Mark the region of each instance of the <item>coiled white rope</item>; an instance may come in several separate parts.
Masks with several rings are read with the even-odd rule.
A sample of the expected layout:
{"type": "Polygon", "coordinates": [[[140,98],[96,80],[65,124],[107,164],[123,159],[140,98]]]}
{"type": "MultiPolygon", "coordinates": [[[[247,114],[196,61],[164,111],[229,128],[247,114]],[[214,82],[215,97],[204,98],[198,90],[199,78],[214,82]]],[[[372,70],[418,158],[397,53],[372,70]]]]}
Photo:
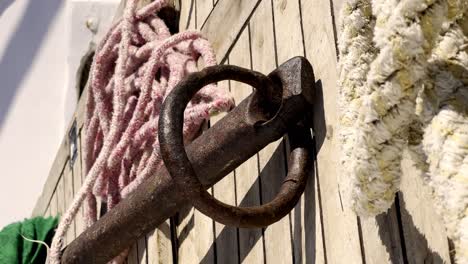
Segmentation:
{"type": "Polygon", "coordinates": [[[344,176],[351,181],[350,193],[353,208],[360,216],[371,216],[384,212],[390,207],[399,188],[401,169],[401,153],[408,148],[418,167],[425,172],[425,181],[432,187],[438,211],[442,216],[449,236],[455,243],[457,263],[468,264],[468,37],[467,0],[349,0],[343,7],[339,45],[340,95],[340,138],[344,176]]]}

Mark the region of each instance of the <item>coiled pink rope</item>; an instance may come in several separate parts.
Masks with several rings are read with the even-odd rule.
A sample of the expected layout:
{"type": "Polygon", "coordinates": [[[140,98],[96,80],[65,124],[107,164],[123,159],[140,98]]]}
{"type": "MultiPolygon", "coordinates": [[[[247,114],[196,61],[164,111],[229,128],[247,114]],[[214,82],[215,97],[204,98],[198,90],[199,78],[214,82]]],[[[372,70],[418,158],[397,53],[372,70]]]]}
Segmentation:
{"type": "MultiPolygon", "coordinates": [[[[160,108],[165,97],[185,75],[198,70],[196,64],[199,58],[203,59],[205,66],[211,66],[216,64],[215,56],[210,44],[199,32],[188,31],[171,36],[165,24],[155,13],[168,4],[166,0],[157,0],[138,10],[136,9],[137,0],[128,0],[122,20],[113,25],[97,48],[91,70],[86,111],[84,153],[84,171],[88,175],[69,208],[62,217],[53,240],[49,257],[50,263],[60,263],[61,251],[65,235],[85,198],[86,200],[85,216],[88,227],[97,220],[96,197],[107,200],[108,210],[112,208],[130,193],[142,182],[153,175],[163,165],[160,157],[157,133],[160,108]]],[[[191,141],[199,130],[202,123],[209,118],[210,112],[229,111],[234,105],[234,99],[214,85],[208,85],[199,92],[188,106],[185,113],[184,134],[186,141],[191,141]]],[[[113,261],[118,262],[126,257],[125,252],[113,261]]]]}

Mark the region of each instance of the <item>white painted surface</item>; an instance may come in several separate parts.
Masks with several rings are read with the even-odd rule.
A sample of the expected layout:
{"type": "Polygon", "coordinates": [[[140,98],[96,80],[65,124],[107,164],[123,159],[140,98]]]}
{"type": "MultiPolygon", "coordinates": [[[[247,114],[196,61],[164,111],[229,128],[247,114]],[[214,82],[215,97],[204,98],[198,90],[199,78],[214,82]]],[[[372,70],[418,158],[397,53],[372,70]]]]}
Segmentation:
{"type": "Polygon", "coordinates": [[[77,99],[75,77],[81,58],[96,39],[83,22],[90,16],[99,21],[98,32],[105,31],[119,0],[101,0],[99,4],[95,1],[33,0],[0,0],[0,73],[0,166],[1,170],[0,181],[0,229],[12,222],[28,217],[41,191],[58,148],[75,107],[77,99]],[[81,14],[76,8],[82,9],[81,14]]]}

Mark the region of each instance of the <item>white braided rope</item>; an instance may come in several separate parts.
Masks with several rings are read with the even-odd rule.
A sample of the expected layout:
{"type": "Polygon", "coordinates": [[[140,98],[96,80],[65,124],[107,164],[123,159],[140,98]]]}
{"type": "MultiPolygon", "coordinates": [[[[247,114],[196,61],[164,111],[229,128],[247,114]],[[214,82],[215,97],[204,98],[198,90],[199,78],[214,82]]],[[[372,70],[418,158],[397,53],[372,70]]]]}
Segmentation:
{"type": "Polygon", "coordinates": [[[342,13],[342,23],[339,44],[340,59],[339,63],[340,77],[340,138],[344,178],[350,180],[350,192],[353,208],[360,216],[372,216],[385,211],[390,207],[399,188],[401,154],[405,148],[409,149],[419,168],[427,172],[425,180],[433,188],[436,206],[443,217],[449,236],[454,240],[458,263],[468,263],[468,89],[467,20],[464,16],[468,5],[468,1],[458,0],[373,0],[350,0],[344,6],[342,13]]]}

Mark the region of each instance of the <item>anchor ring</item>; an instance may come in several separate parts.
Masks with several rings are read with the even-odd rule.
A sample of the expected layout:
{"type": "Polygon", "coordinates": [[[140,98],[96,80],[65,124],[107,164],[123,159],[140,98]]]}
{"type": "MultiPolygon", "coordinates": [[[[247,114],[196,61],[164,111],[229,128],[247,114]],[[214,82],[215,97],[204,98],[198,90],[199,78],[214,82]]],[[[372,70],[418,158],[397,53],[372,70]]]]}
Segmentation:
{"type": "MultiPolygon", "coordinates": [[[[209,194],[199,180],[186,153],[183,140],[183,117],[185,108],[193,96],[202,88],[208,84],[224,80],[230,80],[239,81],[250,85],[256,89],[260,101],[268,102],[271,108],[281,110],[281,89],[268,77],[261,73],[230,65],[219,65],[206,68],[199,72],[193,73],[180,82],[170,93],[165,100],[162,107],[159,122],[159,128],[158,132],[162,158],[169,173],[186,197],[200,212],[225,225],[247,228],[256,228],[265,227],[278,221],[290,212],[296,205],[305,189],[308,176],[313,167],[313,144],[309,128],[300,122],[288,130],[288,137],[291,148],[290,152],[288,173],[276,197],[268,203],[259,206],[243,207],[238,207],[226,204],[218,200],[209,194]]],[[[260,112],[262,109],[255,108],[260,112]]]]}

